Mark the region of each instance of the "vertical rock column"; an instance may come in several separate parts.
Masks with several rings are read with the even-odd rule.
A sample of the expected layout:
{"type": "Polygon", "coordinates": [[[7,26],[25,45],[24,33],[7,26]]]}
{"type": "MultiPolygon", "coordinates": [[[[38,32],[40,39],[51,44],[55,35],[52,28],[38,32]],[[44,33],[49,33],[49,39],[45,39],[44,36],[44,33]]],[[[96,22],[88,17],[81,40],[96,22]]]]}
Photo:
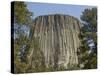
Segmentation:
{"type": "MultiPolygon", "coordinates": [[[[32,37],[35,37],[38,41],[38,46],[39,48],[43,53],[45,64],[45,66],[49,68],[49,67],[53,67],[57,68],[62,66],[66,68],[67,70],[69,67],[69,65],[77,65],[78,63],[78,59],[77,52],[78,48],[80,45],[80,41],[78,37],[79,33],[80,33],[80,29],[81,23],[75,18],[71,16],[65,15],[55,14],[57,15],[51,15],[41,16],[37,17],[34,21],[35,27],[34,32],[34,36],[32,37]]],[[[35,60],[31,61],[34,62],[34,61],[35,60]]],[[[34,50],[33,48],[32,50],[34,50]]]]}

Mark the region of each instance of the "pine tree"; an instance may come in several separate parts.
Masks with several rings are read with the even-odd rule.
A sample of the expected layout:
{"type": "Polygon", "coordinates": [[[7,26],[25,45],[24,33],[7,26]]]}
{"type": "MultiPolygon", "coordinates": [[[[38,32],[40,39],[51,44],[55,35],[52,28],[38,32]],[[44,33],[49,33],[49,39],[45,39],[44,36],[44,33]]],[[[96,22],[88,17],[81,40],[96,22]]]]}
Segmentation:
{"type": "Polygon", "coordinates": [[[18,1],[14,2],[14,14],[15,22],[21,25],[30,23],[31,20],[32,22],[32,17],[31,19],[32,15],[32,13],[27,9],[27,5],[23,2],[19,2],[18,1]]]}
{"type": "Polygon", "coordinates": [[[81,19],[83,22],[83,27],[81,29],[80,38],[82,42],[82,45],[80,47],[81,54],[80,55],[80,63],[85,65],[84,66],[84,67],[81,68],[86,69],[97,68],[97,8],[92,8],[90,9],[86,9],[82,12],[81,19]],[[92,51],[90,48],[88,43],[86,42],[89,40],[84,40],[87,38],[91,38],[92,39],[94,44],[96,45],[94,46],[96,47],[92,48],[92,51]],[[91,53],[88,52],[91,50],[91,53]]]}

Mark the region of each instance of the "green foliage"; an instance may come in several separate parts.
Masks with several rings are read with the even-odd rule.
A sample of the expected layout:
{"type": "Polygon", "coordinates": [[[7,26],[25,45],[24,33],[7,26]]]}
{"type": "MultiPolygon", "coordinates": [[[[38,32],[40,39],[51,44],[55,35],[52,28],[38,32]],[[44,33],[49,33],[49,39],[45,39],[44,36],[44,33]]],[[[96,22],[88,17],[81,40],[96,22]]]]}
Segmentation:
{"type": "Polygon", "coordinates": [[[69,62],[67,67],[69,68],[65,69],[63,70],[79,70],[81,68],[76,64],[71,64],[69,62]]]}
{"type": "Polygon", "coordinates": [[[31,20],[32,13],[28,11],[30,10],[27,9],[27,5],[23,2],[19,2],[17,1],[15,2],[14,3],[14,12],[15,22],[19,24],[28,24],[32,19],[31,20]]]}
{"type": "Polygon", "coordinates": [[[94,30],[97,30],[97,8],[93,8],[91,9],[86,9],[84,10],[82,15],[81,16],[81,20],[85,22],[84,25],[88,25],[86,24],[91,25],[92,32],[97,32],[94,30]]]}
{"type": "Polygon", "coordinates": [[[97,68],[97,56],[94,52],[94,54],[92,54],[88,56],[86,56],[88,57],[84,60],[88,62],[85,63],[84,69],[92,69],[97,68]]]}
{"type": "Polygon", "coordinates": [[[29,66],[29,65],[23,62],[19,61],[16,61],[14,62],[15,66],[14,64],[15,68],[14,66],[14,72],[17,73],[25,73],[27,70],[29,66]]]}
{"type": "MultiPolygon", "coordinates": [[[[23,32],[23,35],[19,30],[18,34],[20,35],[19,38],[15,39],[14,42],[14,72],[17,73],[25,73],[29,67],[27,56],[29,52],[30,48],[31,41],[29,37],[25,36],[23,32]],[[26,45],[26,46],[23,53],[21,53],[22,49],[20,48],[24,45],[26,45]]],[[[14,23],[16,23],[20,25],[27,24],[28,24],[28,25],[32,23],[31,20],[32,22],[32,17],[31,19],[32,13],[27,9],[27,5],[23,2],[20,2],[16,1],[15,3],[14,1],[14,23]]]]}
{"type": "Polygon", "coordinates": [[[80,64],[83,64],[85,66],[81,68],[86,69],[92,69],[97,68],[97,8],[92,8],[90,9],[85,9],[82,14],[81,16],[81,20],[85,23],[82,23],[85,25],[81,28],[81,32],[79,36],[80,39],[82,44],[81,44],[80,48],[79,48],[81,53],[79,55],[79,60],[80,64]],[[89,37],[91,37],[93,40],[95,44],[95,49],[91,51],[93,52],[91,53],[89,53],[89,49],[90,49],[88,45],[86,40],[83,39],[89,37]]]}
{"type": "Polygon", "coordinates": [[[26,72],[27,69],[29,65],[27,63],[27,56],[29,48],[29,43],[30,43],[28,38],[24,36],[21,36],[20,38],[14,41],[14,65],[15,63],[14,68],[14,72],[17,73],[22,73],[26,72]],[[21,48],[23,44],[24,46],[26,44],[25,52],[24,53],[22,58],[20,58],[19,53],[21,52],[21,48]]]}
{"type": "Polygon", "coordinates": [[[96,22],[97,18],[97,8],[93,8],[91,9],[86,9],[82,12],[81,19],[83,21],[89,23],[93,23],[95,22],[96,24],[95,20],[96,22]],[[94,22],[91,22],[93,21],[94,21],[94,22]]]}

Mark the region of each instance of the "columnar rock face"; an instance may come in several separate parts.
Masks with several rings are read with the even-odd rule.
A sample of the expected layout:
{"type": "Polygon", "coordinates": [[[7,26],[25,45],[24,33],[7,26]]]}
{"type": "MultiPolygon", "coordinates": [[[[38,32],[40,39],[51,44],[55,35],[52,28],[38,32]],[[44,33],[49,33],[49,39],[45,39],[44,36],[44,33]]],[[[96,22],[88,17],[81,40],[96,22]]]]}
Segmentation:
{"type": "MultiPolygon", "coordinates": [[[[78,36],[80,32],[80,28],[81,24],[77,19],[71,16],[58,14],[54,14],[56,15],[49,15],[41,16],[37,17],[34,21],[34,34],[33,36],[36,41],[33,43],[37,43],[38,47],[39,50],[36,49],[34,45],[33,48],[31,51],[30,55],[30,59],[32,59],[34,60],[30,60],[30,61],[33,67],[35,62],[36,61],[38,61],[38,57],[35,61],[33,58],[35,58],[34,53],[35,55],[35,52],[41,51],[42,52],[42,56],[41,61],[43,58],[44,63],[47,68],[50,67],[58,67],[58,68],[62,66],[66,68],[67,69],[70,67],[68,66],[73,66],[78,64],[78,54],[77,56],[78,49],[80,45],[81,44],[78,36]]],[[[39,54],[36,56],[40,56],[40,53],[36,53],[39,54]]]]}

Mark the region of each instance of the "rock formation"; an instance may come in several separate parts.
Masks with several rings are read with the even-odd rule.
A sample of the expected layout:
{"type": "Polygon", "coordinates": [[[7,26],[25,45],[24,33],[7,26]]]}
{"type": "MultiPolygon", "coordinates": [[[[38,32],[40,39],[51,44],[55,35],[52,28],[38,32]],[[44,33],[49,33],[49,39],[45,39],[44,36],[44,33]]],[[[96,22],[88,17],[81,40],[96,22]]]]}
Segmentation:
{"type": "Polygon", "coordinates": [[[34,45],[33,45],[29,55],[29,61],[33,67],[37,62],[38,64],[38,65],[42,65],[43,62],[47,68],[49,67],[60,68],[58,67],[63,67],[67,69],[70,67],[72,67],[76,65],[78,65],[78,53],[77,55],[78,49],[80,45],[81,44],[78,36],[80,32],[81,22],[80,24],[79,20],[71,16],[67,15],[56,14],[54,15],[50,15],[38,16],[34,21],[34,34],[33,36],[35,41],[33,41],[34,45]],[[39,60],[39,63],[38,62],[39,60]]]}

